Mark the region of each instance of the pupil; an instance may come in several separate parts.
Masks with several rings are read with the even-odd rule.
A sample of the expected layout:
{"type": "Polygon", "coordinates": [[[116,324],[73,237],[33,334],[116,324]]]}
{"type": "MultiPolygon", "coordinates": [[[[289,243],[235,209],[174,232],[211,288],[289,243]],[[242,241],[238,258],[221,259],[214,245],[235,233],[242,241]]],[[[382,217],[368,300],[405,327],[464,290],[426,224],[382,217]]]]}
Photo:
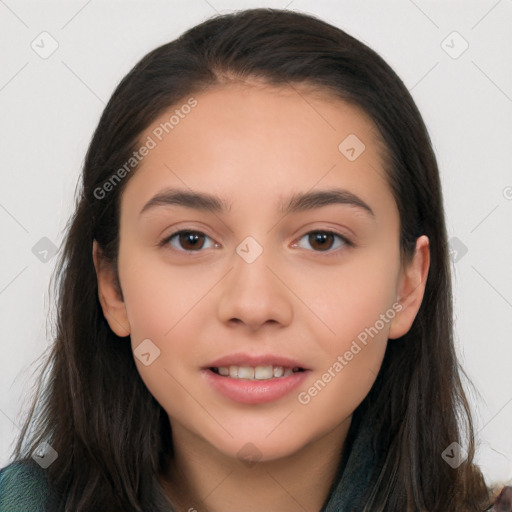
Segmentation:
{"type": "MultiPolygon", "coordinates": [[[[319,243],[320,247],[318,248],[325,250],[326,248],[326,244],[325,243],[327,238],[332,236],[331,234],[318,232],[310,235],[310,242],[313,247],[317,244],[319,243]]],[[[330,246],[328,243],[327,246],[328,245],[327,250],[330,246]]]]}
{"type": "Polygon", "coordinates": [[[198,247],[198,240],[201,236],[197,234],[192,232],[187,232],[182,234],[181,233],[181,238],[180,242],[182,242],[182,246],[186,246],[188,242],[192,247],[192,248],[197,247],[198,247]]]}

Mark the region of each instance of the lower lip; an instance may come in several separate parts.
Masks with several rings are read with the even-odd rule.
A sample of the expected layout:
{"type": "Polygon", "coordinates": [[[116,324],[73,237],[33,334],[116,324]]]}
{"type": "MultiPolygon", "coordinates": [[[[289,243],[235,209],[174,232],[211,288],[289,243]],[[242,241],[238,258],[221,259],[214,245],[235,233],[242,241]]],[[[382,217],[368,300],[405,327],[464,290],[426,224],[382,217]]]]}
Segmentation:
{"type": "Polygon", "coordinates": [[[299,386],[308,376],[309,370],[293,373],[291,376],[275,378],[264,380],[252,380],[236,379],[220,375],[208,369],[204,369],[203,374],[208,384],[212,386],[215,390],[235,402],[247,404],[256,404],[272,402],[285,396],[299,386]]]}

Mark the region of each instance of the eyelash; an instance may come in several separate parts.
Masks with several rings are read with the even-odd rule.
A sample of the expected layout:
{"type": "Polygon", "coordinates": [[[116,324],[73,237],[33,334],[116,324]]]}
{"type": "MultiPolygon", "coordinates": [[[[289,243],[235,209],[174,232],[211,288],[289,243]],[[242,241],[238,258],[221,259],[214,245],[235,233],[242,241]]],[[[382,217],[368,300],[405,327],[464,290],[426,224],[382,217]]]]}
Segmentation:
{"type": "MultiPolygon", "coordinates": [[[[318,230],[313,230],[302,235],[299,239],[299,241],[310,234],[319,233],[333,235],[341,240],[347,248],[355,247],[355,244],[347,237],[336,232],[328,230],[318,230]]],[[[210,239],[212,238],[200,231],[189,229],[181,229],[174,232],[162,239],[158,244],[159,247],[165,247],[175,236],[183,233],[203,235],[210,239]]],[[[312,251],[322,255],[323,256],[327,256],[336,255],[344,247],[336,249],[329,249],[325,251],[312,251]]],[[[188,250],[170,249],[187,254],[199,253],[202,252],[201,250],[193,251],[188,250]]]]}

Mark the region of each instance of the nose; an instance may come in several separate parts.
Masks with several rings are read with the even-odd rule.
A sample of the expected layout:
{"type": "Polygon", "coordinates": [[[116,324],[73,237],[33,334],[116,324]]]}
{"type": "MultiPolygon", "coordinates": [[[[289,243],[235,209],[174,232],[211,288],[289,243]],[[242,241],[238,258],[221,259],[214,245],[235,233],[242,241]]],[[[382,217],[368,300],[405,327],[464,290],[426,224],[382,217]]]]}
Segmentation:
{"type": "Polygon", "coordinates": [[[269,255],[270,251],[265,251],[253,262],[249,263],[235,253],[233,260],[233,268],[222,282],[221,296],[218,305],[218,316],[221,322],[229,324],[243,326],[252,331],[260,330],[266,324],[283,327],[291,323],[293,316],[292,292],[285,284],[287,280],[275,262],[270,261],[269,255]]]}

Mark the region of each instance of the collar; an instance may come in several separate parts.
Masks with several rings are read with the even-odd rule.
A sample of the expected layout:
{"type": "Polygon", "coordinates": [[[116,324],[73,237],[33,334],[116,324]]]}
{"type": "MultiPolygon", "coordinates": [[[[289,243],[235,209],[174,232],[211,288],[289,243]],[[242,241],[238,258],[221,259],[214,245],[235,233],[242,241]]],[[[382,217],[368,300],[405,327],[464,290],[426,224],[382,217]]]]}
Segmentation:
{"type": "Polygon", "coordinates": [[[344,448],[344,452],[332,487],[328,497],[320,512],[351,512],[359,510],[359,503],[369,486],[376,458],[372,444],[374,431],[367,422],[358,426],[358,421],[353,417],[344,448]]]}

